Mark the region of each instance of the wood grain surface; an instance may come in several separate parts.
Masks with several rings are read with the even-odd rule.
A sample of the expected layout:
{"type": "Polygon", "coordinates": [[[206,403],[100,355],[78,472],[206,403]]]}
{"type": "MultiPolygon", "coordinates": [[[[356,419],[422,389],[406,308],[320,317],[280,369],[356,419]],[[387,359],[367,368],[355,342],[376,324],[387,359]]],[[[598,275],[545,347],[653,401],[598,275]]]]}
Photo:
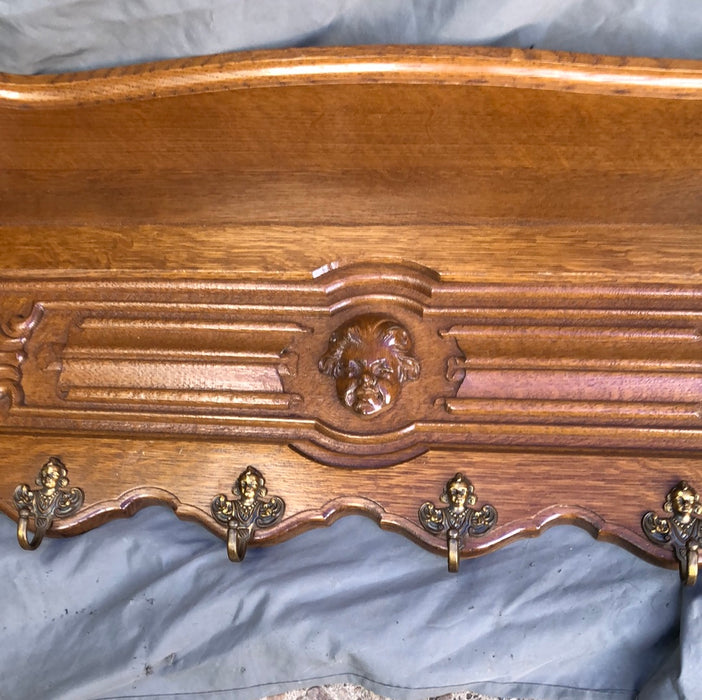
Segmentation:
{"type": "Polygon", "coordinates": [[[267,544],[358,511],[438,552],[447,542],[423,530],[416,514],[423,501],[438,503],[444,484],[459,470],[473,481],[479,504],[490,502],[500,513],[497,526],[481,538],[465,538],[463,555],[479,554],[558,522],[573,522],[669,567],[673,553],[648,541],[640,528],[645,511],[660,511],[667,491],[682,479],[702,486],[702,63],[485,49],[383,47],[249,53],[60,76],[0,76],[0,511],[17,518],[11,495],[17,483],[31,484],[47,457],[59,455],[86,497],[80,512],[54,524],[52,534],[75,534],[146,505],[160,503],[224,536],[209,507],[249,463],[264,473],[270,494],[286,499],[284,520],[254,535],[253,544],[267,544]],[[345,404],[339,384],[350,370],[320,371],[335,334],[365,318],[389,320],[407,340],[417,373],[399,377],[383,410],[369,416],[345,404]]]}

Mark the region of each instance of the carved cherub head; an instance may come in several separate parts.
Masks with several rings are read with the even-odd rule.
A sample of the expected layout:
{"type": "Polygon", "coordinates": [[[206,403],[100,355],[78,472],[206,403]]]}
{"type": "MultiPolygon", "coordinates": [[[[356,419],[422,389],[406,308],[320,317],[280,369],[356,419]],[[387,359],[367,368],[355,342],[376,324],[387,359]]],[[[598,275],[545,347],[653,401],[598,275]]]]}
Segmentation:
{"type": "Polygon", "coordinates": [[[699,504],[699,494],[687,482],[682,481],[668,493],[664,506],[664,510],[671,513],[684,522],[688,522],[693,516],[702,514],[702,509],[699,504]]]}
{"type": "Polygon", "coordinates": [[[390,407],[399,395],[402,383],[418,379],[421,367],[414,356],[412,339],[404,327],[392,318],[375,314],[367,314],[353,319],[339,327],[331,336],[328,349],[319,362],[320,371],[336,380],[336,392],[341,403],[360,416],[372,416],[390,407]]]}
{"type": "Polygon", "coordinates": [[[51,492],[58,488],[64,488],[68,485],[69,481],[67,477],[67,469],[61,460],[57,457],[51,457],[42,467],[35,481],[38,486],[42,487],[42,491],[51,492]]]}
{"type": "Polygon", "coordinates": [[[245,470],[241,473],[234,484],[233,493],[241,498],[244,503],[251,503],[257,499],[262,498],[266,495],[267,491],[264,478],[258,470],[251,466],[247,466],[245,470]]]}
{"type": "Polygon", "coordinates": [[[460,473],[457,473],[452,479],[448,481],[441,496],[441,501],[448,504],[450,509],[456,511],[463,511],[466,506],[471,506],[475,504],[476,500],[472,483],[460,473]]]}

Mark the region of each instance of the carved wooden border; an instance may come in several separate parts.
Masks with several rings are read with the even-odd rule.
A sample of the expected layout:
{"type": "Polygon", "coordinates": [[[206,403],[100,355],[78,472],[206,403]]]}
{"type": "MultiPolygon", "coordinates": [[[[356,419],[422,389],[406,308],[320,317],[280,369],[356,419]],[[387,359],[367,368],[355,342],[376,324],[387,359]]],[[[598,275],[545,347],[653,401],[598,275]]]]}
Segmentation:
{"type": "Polygon", "coordinates": [[[44,319],[31,338],[32,358],[24,364],[24,400],[16,401],[0,426],[2,430],[181,435],[282,441],[321,463],[358,468],[392,465],[437,447],[492,448],[701,455],[702,451],[702,293],[695,287],[599,288],[475,285],[441,282],[434,273],[400,265],[358,265],[325,274],[311,282],[171,282],[119,280],[81,282],[16,280],[6,286],[8,295],[34,295],[33,329],[41,308],[44,319]],[[383,313],[402,322],[414,338],[422,376],[404,388],[396,409],[370,419],[352,414],[335,397],[332,384],[317,366],[337,325],[368,312],[383,313]]]}

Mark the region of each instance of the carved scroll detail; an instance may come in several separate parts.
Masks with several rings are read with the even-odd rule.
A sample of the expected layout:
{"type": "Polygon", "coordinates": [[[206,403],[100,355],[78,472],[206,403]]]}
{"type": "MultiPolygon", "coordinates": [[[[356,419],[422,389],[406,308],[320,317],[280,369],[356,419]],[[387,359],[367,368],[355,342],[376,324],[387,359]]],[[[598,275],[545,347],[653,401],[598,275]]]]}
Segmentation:
{"type": "Polygon", "coordinates": [[[34,305],[28,316],[17,316],[6,322],[0,323],[0,416],[6,415],[13,406],[20,405],[24,400],[24,393],[21,386],[22,376],[21,366],[26,358],[25,346],[42,315],[42,308],[38,305],[34,305]]]}

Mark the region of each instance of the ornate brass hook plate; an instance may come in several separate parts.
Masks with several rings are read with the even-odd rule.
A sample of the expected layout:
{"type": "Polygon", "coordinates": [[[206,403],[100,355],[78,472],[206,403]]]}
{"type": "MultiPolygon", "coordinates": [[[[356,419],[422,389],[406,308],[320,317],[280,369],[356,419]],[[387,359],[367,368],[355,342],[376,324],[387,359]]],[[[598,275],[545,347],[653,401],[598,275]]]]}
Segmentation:
{"type": "Polygon", "coordinates": [[[266,500],[267,491],[264,478],[260,472],[252,466],[248,466],[239,476],[232,486],[232,491],[239,499],[229,500],[224,494],[220,494],[213,499],[211,507],[213,517],[219,522],[227,525],[227,553],[231,561],[238,562],[244,559],[249,542],[255,529],[269,527],[282,518],[285,508],[285,503],[280,497],[274,496],[266,500]]]}
{"type": "Polygon", "coordinates": [[[699,549],[702,542],[702,507],[699,502],[699,493],[685,481],[681,481],[668,493],[663,507],[666,512],[671,513],[671,517],[661,517],[650,511],[643,516],[642,525],[645,534],[656,544],[671,546],[679,563],[681,580],[687,585],[694,585],[698,576],[699,549]]]}
{"type": "Polygon", "coordinates": [[[65,465],[58,457],[51,457],[42,467],[35,481],[40,490],[32,491],[27,483],[18,485],[13,496],[19,515],[17,535],[20,546],[27,550],[34,550],[40,545],[46,532],[51,526],[54,519],[68,516],[78,510],[83,505],[84,495],[82,489],[75,487],[67,489],[69,482],[65,465]],[[31,540],[28,539],[28,521],[31,516],[35,520],[35,531],[31,540]]]}
{"type": "Polygon", "coordinates": [[[448,571],[458,572],[462,539],[466,535],[473,536],[482,535],[497,523],[497,511],[492,505],[486,504],[480,509],[471,508],[476,502],[475,490],[471,482],[462,473],[458,473],[448,481],[439,499],[448,505],[443,508],[436,508],[432,502],[425,502],[420,506],[418,515],[421,523],[426,530],[438,535],[446,530],[448,553],[448,571]]]}

